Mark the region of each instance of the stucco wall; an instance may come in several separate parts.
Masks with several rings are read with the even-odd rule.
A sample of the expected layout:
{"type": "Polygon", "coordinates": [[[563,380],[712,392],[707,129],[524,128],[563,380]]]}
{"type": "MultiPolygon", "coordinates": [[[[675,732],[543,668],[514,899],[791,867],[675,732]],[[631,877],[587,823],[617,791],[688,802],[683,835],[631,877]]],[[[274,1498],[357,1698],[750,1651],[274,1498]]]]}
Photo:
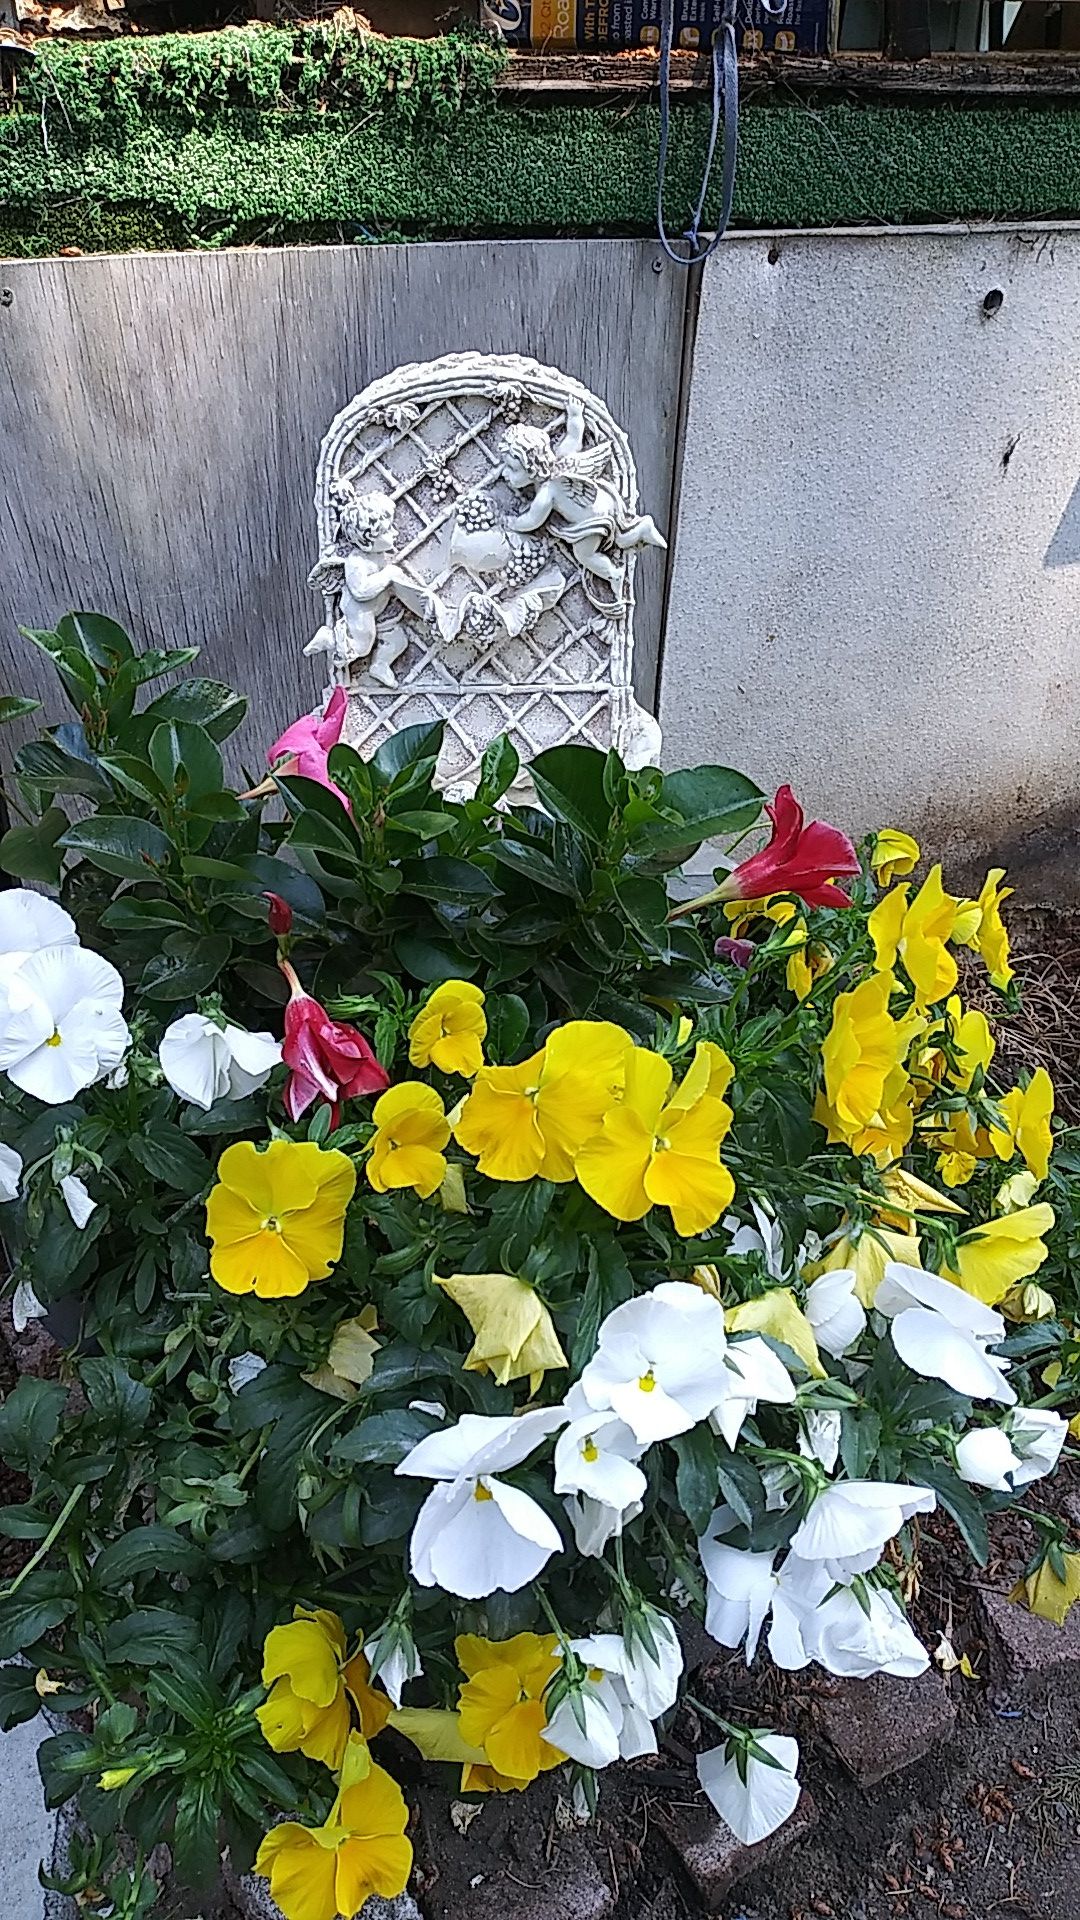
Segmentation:
{"type": "Polygon", "coordinates": [[[767,785],[789,778],[811,807],[855,830],[886,821],[911,826],[942,852],[1004,851],[1013,867],[1047,866],[1080,809],[1080,228],[1070,227],[739,236],[724,244],[705,271],[690,390],[661,690],[667,762],[732,761],[767,785]],[[984,299],[1004,295],[989,316],[984,299]]]}

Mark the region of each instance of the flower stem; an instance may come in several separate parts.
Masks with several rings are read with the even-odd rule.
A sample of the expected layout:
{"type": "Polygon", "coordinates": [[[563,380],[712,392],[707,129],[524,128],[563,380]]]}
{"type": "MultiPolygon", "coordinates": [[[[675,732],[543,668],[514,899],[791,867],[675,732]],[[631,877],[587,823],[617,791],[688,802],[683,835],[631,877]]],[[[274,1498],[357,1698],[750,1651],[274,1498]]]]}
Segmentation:
{"type": "Polygon", "coordinates": [[[10,1583],[0,1590],[0,1599],[10,1598],[17,1592],[30,1573],[36,1569],[51,1549],[78,1502],[86,1490],[86,1483],[79,1483],[72,1491],[48,1533],[34,1554],[10,1583]]]}

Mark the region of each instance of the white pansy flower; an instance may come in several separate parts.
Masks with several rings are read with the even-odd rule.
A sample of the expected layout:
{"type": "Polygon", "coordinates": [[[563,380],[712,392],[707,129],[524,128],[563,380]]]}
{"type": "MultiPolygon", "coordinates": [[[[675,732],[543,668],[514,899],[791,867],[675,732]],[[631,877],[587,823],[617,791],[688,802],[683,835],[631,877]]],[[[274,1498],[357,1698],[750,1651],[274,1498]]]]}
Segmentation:
{"type": "Polygon", "coordinates": [[[32,1321],[46,1317],[48,1309],[37,1297],[30,1282],[22,1279],[17,1285],[12,1302],[12,1320],[15,1333],[21,1335],[32,1321]]]}
{"type": "Polygon", "coordinates": [[[85,1228],[98,1203],[91,1195],[81,1178],[68,1174],[60,1180],[59,1186],[61,1194],[74,1225],[81,1230],[85,1228]]]}
{"type": "Polygon", "coordinates": [[[21,1155],[13,1148],[0,1144],[0,1204],[12,1202],[18,1198],[23,1174],[23,1161],[21,1155]]]}
{"type": "Polygon", "coordinates": [[[904,1263],[888,1262],[874,1299],[875,1309],[890,1319],[893,1344],[904,1364],[921,1377],[940,1380],[968,1398],[993,1400],[1009,1406],[1016,1401],[1016,1393],[1007,1380],[1008,1362],[989,1353],[987,1348],[1000,1344],[1006,1335],[1003,1317],[948,1280],[904,1263]]]}
{"type": "Polygon", "coordinates": [[[745,1419],[754,1416],[759,1400],[777,1404],[793,1404],[798,1390],[787,1369],[776,1353],[759,1334],[729,1341],[724,1364],[717,1375],[715,1383],[720,1389],[720,1395],[710,1413],[711,1423],[733,1450],[745,1419]]]}
{"type": "Polygon", "coordinates": [[[743,1845],[755,1845],[780,1827],[792,1815],[802,1792],[795,1774],[800,1756],[797,1739],[754,1729],[753,1739],[778,1765],[770,1765],[747,1754],[744,1779],[740,1772],[732,1743],[727,1742],[698,1756],[697,1771],[702,1789],[716,1811],[743,1845]]]}
{"type": "Polygon", "coordinates": [[[842,1432],[842,1415],[839,1409],[808,1410],[803,1413],[803,1426],[798,1439],[799,1451],[802,1457],[816,1459],[824,1468],[830,1475],[834,1470],[838,1459],[842,1432]]]}
{"type": "Polygon", "coordinates": [[[710,1636],[724,1647],[737,1648],[745,1642],[747,1666],[753,1662],[764,1623],[770,1612],[778,1584],[774,1568],[776,1554],[733,1548],[720,1536],[734,1519],[729,1510],[721,1509],[712,1517],[709,1533],[697,1542],[707,1582],[705,1626],[710,1636]]]}
{"type": "Polygon", "coordinates": [[[806,1564],[790,1553],[782,1567],[769,1646],[775,1664],[788,1670],[800,1669],[812,1661],[838,1677],[865,1678],[880,1672],[908,1679],[927,1670],[930,1661],[897,1600],[883,1588],[863,1586],[861,1600],[849,1585],[837,1586],[822,1566],[806,1564]]]}
{"type": "Polygon", "coordinates": [[[740,1225],[734,1215],[726,1216],[722,1224],[732,1233],[727,1253],[734,1255],[759,1253],[763,1258],[768,1274],[775,1280],[783,1280],[786,1272],[783,1250],[783,1234],[779,1223],[771,1211],[751,1197],[750,1204],[757,1227],[740,1225]]]}
{"type": "Polygon", "coordinates": [[[365,1643],[363,1650],[369,1664],[371,1680],[378,1679],[396,1709],[401,1709],[403,1687],[410,1681],[423,1676],[423,1667],[410,1630],[399,1622],[391,1621],[365,1643]]]}
{"type": "Polygon", "coordinates": [[[15,888],[0,892],[0,983],[7,982],[30,954],[55,946],[74,946],[78,944],[77,928],[70,914],[56,902],[30,889],[15,888]]]}
{"type": "Polygon", "coordinates": [[[570,1522],[577,1551],[586,1558],[599,1558],[603,1556],[610,1541],[622,1534],[625,1527],[643,1511],[643,1502],[637,1501],[622,1509],[615,1508],[586,1494],[566,1497],[563,1503],[570,1522]]]}
{"type": "Polygon", "coordinates": [[[230,1358],[227,1365],[227,1375],[230,1391],[235,1394],[261,1373],[267,1365],[266,1360],[253,1352],[248,1351],[230,1358]]]}
{"type": "Polygon", "coordinates": [[[419,1585],[439,1587],[462,1598],[485,1598],[495,1591],[515,1592],[536,1578],[553,1553],[562,1548],[562,1537],[545,1511],[530,1495],[496,1477],[520,1463],[567,1418],[560,1407],[501,1417],[465,1414],[454,1425],[422,1439],[396,1468],[397,1474],[438,1480],[417,1516],[410,1542],[410,1567],[419,1585]]]}
{"type": "Polygon", "coordinates": [[[195,1011],[181,1016],[166,1029],[159,1046],[159,1061],[168,1084],[180,1097],[207,1111],[221,1099],[238,1099],[259,1089],[282,1059],[281,1044],[267,1031],[251,1033],[231,1023],[221,1027],[207,1016],[195,1011]]]}
{"type": "MultiPolygon", "coordinates": [[[[623,1720],[622,1706],[608,1675],[597,1667],[579,1683],[574,1685],[549,1715],[543,1735],[548,1742],[577,1763],[596,1769],[603,1768],[620,1758],[620,1736],[623,1720]]],[[[580,1643],[572,1640],[571,1649],[577,1653],[580,1643]]]]}
{"type": "Polygon", "coordinates": [[[582,1494],[620,1510],[642,1501],[647,1487],[646,1476],[637,1463],[643,1449],[628,1426],[609,1410],[598,1411],[590,1407],[577,1383],[568,1392],[563,1406],[570,1422],[560,1434],[554,1449],[554,1491],[559,1494],[582,1494]]]}
{"type": "Polygon", "coordinates": [[[877,1562],[885,1545],[914,1514],[935,1510],[937,1496],[932,1490],[907,1484],[853,1479],[831,1483],[818,1494],[791,1539],[791,1551],[803,1560],[824,1562],[835,1578],[843,1578],[846,1573],[865,1572],[877,1562]]]}
{"type": "Polygon", "coordinates": [[[807,1291],[804,1311],[814,1331],[818,1347],[834,1358],[840,1358],[861,1336],[866,1326],[866,1314],[855,1290],[855,1275],[852,1269],[837,1269],[823,1274],[811,1284],[807,1291]]]}
{"type": "Polygon", "coordinates": [[[958,1440],[956,1447],[956,1464],[959,1477],[967,1483],[998,1491],[1012,1491],[1009,1475],[1022,1464],[1003,1428],[994,1427],[972,1428],[958,1440]]]}
{"type": "Polygon", "coordinates": [[[1014,1490],[1018,1490],[1054,1471],[1068,1432],[1068,1422],[1053,1410],[1019,1406],[1010,1416],[1007,1424],[1012,1447],[1019,1456],[1019,1464],[1011,1471],[1011,1483],[1014,1490]]]}
{"type": "Polygon", "coordinates": [[[597,1350],[582,1374],[580,1385],[587,1402],[594,1410],[614,1410],[642,1446],[686,1432],[713,1409],[727,1345],[722,1306],[693,1283],[664,1281],[647,1293],[637,1296],[613,1310],[600,1327],[597,1350]]]}
{"type": "Polygon", "coordinates": [[[8,980],[0,981],[0,1064],[17,1087],[47,1104],[61,1105],[117,1067],[129,1044],[129,1033],[121,1012],[124,984],[117,969],[97,953],[75,945],[58,945],[30,954],[8,980]]]}

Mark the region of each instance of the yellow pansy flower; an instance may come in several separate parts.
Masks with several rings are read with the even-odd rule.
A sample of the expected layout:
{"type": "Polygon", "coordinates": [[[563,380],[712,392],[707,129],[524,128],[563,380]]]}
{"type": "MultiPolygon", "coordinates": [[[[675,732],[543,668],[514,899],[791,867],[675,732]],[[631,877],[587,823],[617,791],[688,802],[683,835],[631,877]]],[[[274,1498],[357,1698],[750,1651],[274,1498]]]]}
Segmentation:
{"type": "Polygon", "coordinates": [[[986,1015],[979,1009],[963,1010],[958,996],[952,996],[947,1004],[946,1013],[955,1055],[955,1064],[948,1074],[951,1083],[963,1092],[971,1088],[977,1071],[981,1070],[984,1077],[994,1057],[996,1044],[986,1015]]]}
{"type": "Polygon", "coordinates": [[[491,1372],[499,1386],[527,1376],[534,1394],[546,1370],[568,1366],[549,1311],[533,1287],[518,1277],[500,1273],[487,1274],[456,1274],[445,1279],[433,1275],[434,1284],[443,1289],[464,1313],[476,1337],[464,1364],[466,1370],[491,1372]]]}
{"type": "Polygon", "coordinates": [[[941,865],[934,865],[909,905],[907,885],[898,886],[878,903],[869,918],[868,927],[874,943],[877,969],[891,974],[899,957],[915,990],[915,1004],[924,1008],[951,993],[958,979],[956,962],[945,944],[953,936],[959,902],[943,890],[941,865]]]}
{"type": "Polygon", "coordinates": [[[1063,1582],[1055,1572],[1048,1556],[1034,1573],[1018,1583],[1008,1597],[1015,1602],[1024,1602],[1032,1612],[1059,1627],[1063,1627],[1071,1607],[1080,1599],[1080,1552],[1063,1552],[1065,1578],[1063,1582]]]}
{"type": "Polygon", "coordinates": [[[374,1764],[364,1778],[342,1790],[325,1825],[310,1830],[290,1821],[273,1828],[261,1842],[254,1870],[269,1880],[271,1896],[287,1920],[353,1920],[372,1894],[392,1901],[406,1889],[414,1851],[404,1832],[410,1815],[400,1788],[385,1770],[374,1764]]]}
{"type": "Polygon", "coordinates": [[[409,1029],[409,1061],[415,1067],[433,1065],[440,1071],[472,1078],[483,1065],[483,1042],[487,1032],[483,991],[469,981],[449,980],[437,986],[414,1018],[409,1029]]]}
{"type": "Polygon", "coordinates": [[[477,1793],[521,1791],[529,1782],[502,1774],[488,1762],[483,1748],[470,1746],[462,1737],[459,1712],[446,1709],[424,1708],[403,1708],[392,1713],[390,1724],[413,1744],[425,1759],[461,1763],[459,1791],[477,1793]]]}
{"type": "Polygon", "coordinates": [[[372,1110],[375,1130],[366,1167],[367,1179],[376,1191],[411,1188],[424,1200],[437,1191],[448,1173],[443,1151],[450,1139],[450,1125],[438,1093],[421,1082],[407,1081],[395,1084],[382,1094],[372,1110]]]}
{"type": "Polygon", "coordinates": [[[850,1223],[844,1223],[848,1228],[832,1246],[822,1260],[806,1267],[805,1276],[809,1281],[827,1272],[850,1269],[854,1275],[855,1291],[864,1309],[872,1306],[887,1264],[892,1261],[914,1266],[922,1265],[919,1234],[909,1231],[893,1231],[885,1227],[865,1227],[857,1232],[851,1229],[850,1223]]]}
{"type": "Polygon", "coordinates": [[[677,1232],[686,1237],[704,1231],[720,1218],[734,1195],[734,1180],[720,1159],[720,1147],[732,1123],[732,1110],[714,1089],[728,1084],[732,1069],[726,1055],[710,1043],[700,1043],[680,1086],[671,1092],[672,1065],[650,1049],[634,1048],[626,1058],[623,1100],[604,1117],[602,1129],[576,1155],[575,1168],[580,1184],[600,1206],[619,1220],[641,1219],[653,1205],[668,1206],[677,1232]]]}
{"type": "Polygon", "coordinates": [[[519,1182],[539,1176],[558,1183],[573,1179],[575,1151],[598,1130],[605,1112],[621,1095],[626,1059],[634,1044],[625,1030],[609,1022],[573,1021],[553,1031],[543,1049],[518,1066],[481,1067],[454,1127],[455,1138],[464,1149],[477,1157],[479,1171],[498,1181],[519,1182]]]}
{"type": "Polygon", "coordinates": [[[875,876],[882,887],[888,887],[893,880],[910,874],[918,863],[921,856],[919,844],[912,836],[900,830],[885,828],[876,832],[870,863],[875,876]]]}
{"type": "Polygon", "coordinates": [[[792,1290],[788,1288],[773,1288],[766,1293],[727,1310],[725,1314],[725,1326],[730,1331],[749,1331],[766,1334],[789,1347],[814,1377],[825,1377],[826,1370],[821,1363],[816,1338],[810,1321],[798,1305],[792,1290]]]}
{"type": "Polygon", "coordinates": [[[1047,1203],[1040,1203],[1011,1214],[996,1217],[967,1232],[957,1241],[956,1267],[944,1266],[943,1273],[988,1306],[996,1306],[1017,1282],[1035,1273],[1048,1256],[1043,1237],[1055,1224],[1054,1210],[1047,1203]]]}
{"type": "Polygon", "coordinates": [[[995,1212],[1004,1214],[1013,1213],[1027,1207],[1031,1204],[1040,1183],[1034,1174],[1028,1171],[1011,1176],[1002,1183],[995,1196],[994,1205],[995,1212]]]}
{"type": "Polygon", "coordinates": [[[1003,991],[1014,976],[1010,962],[1010,941],[1001,914],[1001,903],[1012,895],[1013,889],[1000,887],[1005,869],[992,869],[988,872],[977,902],[964,904],[971,910],[962,936],[958,930],[956,938],[980,954],[987,968],[991,984],[1003,991]]]}
{"type": "Polygon", "coordinates": [[[840,1138],[847,1138],[877,1120],[889,1078],[904,1061],[912,1035],[921,1023],[916,1016],[895,1021],[889,1013],[889,999],[895,983],[890,973],[875,972],[835,1000],[830,1028],[822,1047],[825,1083],[825,1100],[840,1138]]]}
{"type": "Polygon", "coordinates": [[[1005,1162],[1019,1149],[1030,1172],[1040,1184],[1046,1179],[1053,1142],[1051,1125],[1055,1096],[1053,1082],[1045,1068],[1038,1067],[1026,1087],[1013,1089],[998,1100],[997,1104],[1006,1122],[1005,1129],[991,1128],[989,1137],[995,1153],[1005,1162]]]}
{"type": "Polygon", "coordinates": [[[264,1642],[262,1680],[270,1690],[266,1703],[255,1711],[265,1738],[275,1751],[299,1751],[335,1770],[342,1764],[353,1722],[350,1700],[356,1709],[365,1738],[372,1738],[385,1725],[390,1713],[390,1700],[370,1687],[368,1662],[361,1652],[348,1659],[344,1625],[335,1613],[321,1609],[310,1610],[297,1606],[291,1623],[273,1628],[264,1642]]]}
{"type": "Polygon", "coordinates": [[[884,1207],[879,1210],[878,1217],[884,1224],[902,1233],[908,1230],[908,1217],[920,1213],[962,1215],[965,1211],[956,1201],[941,1194],[911,1171],[899,1165],[893,1165],[883,1171],[881,1183],[885,1193],[899,1211],[893,1212],[884,1207]]]}
{"type": "Polygon", "coordinates": [[[207,1233],[212,1245],[209,1269],[221,1288],[236,1295],[253,1292],[260,1298],[292,1297],[303,1292],[311,1281],[325,1278],[341,1255],[346,1210],[354,1192],[356,1175],[353,1163],[344,1153],[311,1143],[275,1139],[261,1152],[249,1141],[233,1143],[221,1154],[217,1168],[218,1182],[209,1194],[206,1207],[207,1233]]]}
{"type": "Polygon", "coordinates": [[[829,949],[821,943],[810,943],[804,939],[803,943],[792,953],[787,962],[785,973],[786,985],[800,1002],[806,999],[817,981],[832,968],[833,956],[829,949]]]}
{"type": "Polygon", "coordinates": [[[566,1756],[544,1739],[547,1722],[543,1698],[545,1688],[560,1664],[557,1637],[526,1632],[505,1641],[491,1641],[475,1635],[460,1635],[454,1644],[458,1662],[467,1677],[459,1692],[459,1729],[466,1744],[481,1751],[495,1772],[516,1786],[525,1787],[541,1772],[559,1766],[566,1756]]]}

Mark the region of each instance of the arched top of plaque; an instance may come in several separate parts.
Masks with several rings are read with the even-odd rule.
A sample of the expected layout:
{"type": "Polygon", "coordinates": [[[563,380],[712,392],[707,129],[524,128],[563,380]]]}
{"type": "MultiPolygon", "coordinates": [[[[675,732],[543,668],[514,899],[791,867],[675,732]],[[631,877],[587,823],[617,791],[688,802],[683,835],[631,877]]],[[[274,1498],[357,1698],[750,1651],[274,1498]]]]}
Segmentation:
{"type": "Polygon", "coordinates": [[[331,684],[347,688],[349,705],[343,738],[368,755],[389,732],[418,723],[447,722],[439,780],[455,793],[471,791],[485,745],[508,732],[523,762],[547,747],[572,741],[617,748],[630,765],[648,764],[659,750],[659,728],[635,701],[632,688],[634,577],[637,553],[666,543],[651,517],[638,511],[636,470],[626,436],[599,399],[570,377],[523,357],[465,353],[398,369],[367,387],[335,419],[322,445],[315,484],[320,554],[309,581],[324,597],[324,621],[305,651],[328,656],[331,684]]]}

